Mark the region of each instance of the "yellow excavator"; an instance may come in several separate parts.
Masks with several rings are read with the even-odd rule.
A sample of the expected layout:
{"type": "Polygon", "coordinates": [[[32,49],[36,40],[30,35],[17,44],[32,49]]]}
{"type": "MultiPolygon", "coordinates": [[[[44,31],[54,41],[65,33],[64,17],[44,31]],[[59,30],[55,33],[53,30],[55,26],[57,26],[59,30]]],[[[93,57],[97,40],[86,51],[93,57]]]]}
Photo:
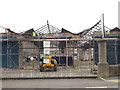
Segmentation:
{"type": "Polygon", "coordinates": [[[45,56],[41,58],[39,64],[40,68],[40,72],[42,72],[46,69],[48,68],[49,69],[53,69],[51,70],[57,71],[57,62],[54,58],[53,60],[52,57],[48,55],[45,55],[45,56]]]}

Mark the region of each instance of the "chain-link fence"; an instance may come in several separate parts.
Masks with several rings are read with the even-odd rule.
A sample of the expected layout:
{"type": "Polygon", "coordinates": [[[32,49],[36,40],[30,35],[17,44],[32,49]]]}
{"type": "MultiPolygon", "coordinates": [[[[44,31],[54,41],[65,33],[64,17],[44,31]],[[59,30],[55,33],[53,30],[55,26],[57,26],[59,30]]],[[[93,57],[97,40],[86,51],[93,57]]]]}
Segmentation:
{"type": "Polygon", "coordinates": [[[2,48],[2,52],[5,52],[6,58],[1,55],[3,57],[2,61],[4,62],[1,64],[6,64],[2,67],[6,68],[3,70],[2,77],[45,77],[49,76],[53,77],[57,77],[62,76],[60,77],[66,76],[64,77],[73,76],[93,76],[96,74],[91,73],[91,68],[95,68],[96,65],[95,64],[94,58],[93,41],[77,41],[67,40],[65,41],[49,41],[50,43],[50,47],[44,47],[44,41],[39,41],[35,42],[33,41],[27,41],[11,42],[7,42],[5,41],[4,43],[2,42],[3,45],[7,43],[7,45],[12,45],[12,47],[8,47],[8,46],[2,48]],[[49,55],[50,56],[55,59],[57,60],[57,64],[58,68],[57,72],[54,72],[48,69],[44,72],[40,72],[40,68],[39,65],[40,59],[45,52],[44,49],[48,49],[49,55]],[[12,57],[11,60],[11,62],[9,61],[8,57],[12,57]],[[11,56],[12,54],[16,54],[18,56],[11,56]],[[3,61],[3,59],[7,60],[8,61],[3,61]],[[17,50],[19,52],[14,52],[17,50]],[[4,48],[6,49],[3,49],[4,48]],[[9,52],[10,51],[12,52],[9,52]]]}

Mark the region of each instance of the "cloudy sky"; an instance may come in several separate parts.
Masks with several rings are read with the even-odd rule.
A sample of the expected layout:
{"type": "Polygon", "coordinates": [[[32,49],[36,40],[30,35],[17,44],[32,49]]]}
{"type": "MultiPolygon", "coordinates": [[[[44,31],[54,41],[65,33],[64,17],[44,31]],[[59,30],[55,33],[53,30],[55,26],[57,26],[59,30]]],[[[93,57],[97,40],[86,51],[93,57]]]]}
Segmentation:
{"type": "Polygon", "coordinates": [[[112,29],[113,28],[118,26],[118,1],[120,0],[0,0],[0,25],[15,31],[16,32],[21,32],[29,29],[34,28],[35,30],[47,24],[47,20],[49,20],[49,24],[54,26],[60,29],[63,28],[64,28],[74,33],[77,33],[83,30],[91,27],[100,20],[100,17],[102,13],[104,13],[105,19],[105,26],[106,26],[112,29]]]}

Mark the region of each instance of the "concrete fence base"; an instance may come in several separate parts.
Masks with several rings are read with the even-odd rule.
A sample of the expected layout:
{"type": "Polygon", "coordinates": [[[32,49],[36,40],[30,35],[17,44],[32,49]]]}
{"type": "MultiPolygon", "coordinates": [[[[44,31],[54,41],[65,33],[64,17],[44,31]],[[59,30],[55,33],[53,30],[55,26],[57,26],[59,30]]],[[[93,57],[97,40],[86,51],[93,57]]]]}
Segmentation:
{"type": "Polygon", "coordinates": [[[118,65],[109,65],[109,76],[120,76],[120,64],[118,65]]]}
{"type": "Polygon", "coordinates": [[[98,64],[98,77],[109,77],[109,65],[106,63],[107,64],[103,63],[104,64],[100,63],[102,64],[98,64]]]}

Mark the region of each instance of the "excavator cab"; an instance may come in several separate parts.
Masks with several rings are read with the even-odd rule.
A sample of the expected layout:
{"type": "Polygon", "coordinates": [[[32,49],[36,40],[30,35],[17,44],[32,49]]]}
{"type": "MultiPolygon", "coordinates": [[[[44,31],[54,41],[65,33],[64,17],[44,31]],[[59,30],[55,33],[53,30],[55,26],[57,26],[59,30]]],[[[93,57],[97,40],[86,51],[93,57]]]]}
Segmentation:
{"type": "Polygon", "coordinates": [[[48,68],[52,70],[57,71],[57,62],[54,58],[53,60],[52,57],[48,55],[43,55],[42,59],[41,57],[40,60],[39,64],[40,70],[40,72],[42,72],[46,69],[48,68]]]}

